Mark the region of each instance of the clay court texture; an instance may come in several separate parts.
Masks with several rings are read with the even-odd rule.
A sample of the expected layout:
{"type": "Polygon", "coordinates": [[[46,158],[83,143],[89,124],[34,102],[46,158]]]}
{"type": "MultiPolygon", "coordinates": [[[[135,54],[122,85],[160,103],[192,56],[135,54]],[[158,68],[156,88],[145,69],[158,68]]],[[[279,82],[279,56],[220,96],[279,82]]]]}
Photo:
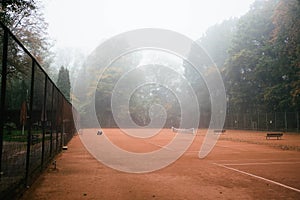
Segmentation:
{"type": "MultiPolygon", "coordinates": [[[[56,168],[52,164],[27,191],[23,196],[24,200],[60,199],[64,200],[85,199],[139,199],[260,199],[300,199],[300,134],[294,133],[284,133],[282,139],[273,138],[266,140],[266,132],[233,130],[228,130],[220,136],[218,141],[214,148],[208,156],[202,159],[197,156],[206,134],[206,130],[199,129],[191,145],[180,158],[170,165],[159,170],[147,173],[126,173],[108,167],[96,159],[85,147],[81,139],[82,133],[95,142],[100,141],[106,136],[118,147],[131,152],[142,153],[159,150],[169,143],[176,134],[170,129],[163,129],[156,135],[149,138],[137,139],[124,134],[118,129],[103,129],[104,135],[97,135],[97,129],[84,129],[81,133],[75,136],[68,145],[68,150],[64,151],[56,157],[56,168]]],[[[185,137],[193,137],[191,134],[185,137]]]]}

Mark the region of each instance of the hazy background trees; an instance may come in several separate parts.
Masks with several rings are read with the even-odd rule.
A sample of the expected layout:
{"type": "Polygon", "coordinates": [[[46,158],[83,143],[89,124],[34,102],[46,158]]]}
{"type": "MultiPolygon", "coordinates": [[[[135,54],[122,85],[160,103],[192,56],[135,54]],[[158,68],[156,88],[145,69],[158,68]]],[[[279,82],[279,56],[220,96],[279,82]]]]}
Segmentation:
{"type": "MultiPolygon", "coordinates": [[[[229,19],[210,27],[203,36],[198,39],[195,44],[202,46],[220,70],[225,84],[229,111],[235,113],[300,111],[299,95],[300,91],[300,55],[300,2],[296,0],[256,0],[249,11],[249,12],[239,18],[229,19]]],[[[100,83],[95,75],[104,72],[94,67],[101,62],[101,58],[95,56],[100,51],[95,50],[94,55],[93,64],[86,64],[80,73],[85,81],[79,82],[91,90],[96,89],[96,108],[99,121],[106,125],[111,125],[113,122],[111,110],[111,96],[113,88],[124,72],[136,65],[143,59],[143,53],[137,57],[129,56],[125,59],[121,59],[103,73],[100,83]],[[90,82],[94,83],[92,87],[90,82]]],[[[132,119],[141,126],[149,123],[148,109],[150,105],[156,102],[164,106],[168,113],[168,123],[176,125],[180,117],[180,111],[178,103],[173,101],[174,97],[164,88],[159,85],[149,85],[138,89],[133,93],[129,105],[132,119]]],[[[181,75],[186,77],[190,82],[199,100],[200,112],[210,114],[210,96],[204,80],[188,63],[182,61],[181,66],[177,68],[181,70],[181,75]]],[[[150,71],[142,72],[136,78],[145,80],[151,78],[155,81],[164,79],[169,80],[160,67],[154,65],[150,71]]],[[[89,113],[89,96],[81,99],[82,113],[89,113]]],[[[116,46],[106,49],[102,56],[118,49],[118,45],[122,46],[127,41],[120,41],[116,46]]],[[[203,66],[212,64],[203,57],[203,66]]],[[[179,81],[172,83],[180,88],[183,84],[179,81]]],[[[151,62],[156,62],[154,57],[151,62]]],[[[125,86],[123,92],[127,92],[125,86]]]]}
{"type": "Polygon", "coordinates": [[[228,104],[232,112],[241,113],[250,112],[299,111],[300,107],[299,98],[300,66],[299,57],[300,33],[299,29],[300,25],[300,2],[296,0],[271,0],[267,1],[259,0],[255,1],[248,13],[238,19],[227,20],[208,29],[205,35],[200,38],[197,42],[204,47],[222,72],[223,78],[225,82],[228,98],[228,104]]]}
{"type": "MultiPolygon", "coordinates": [[[[225,84],[229,109],[233,113],[300,111],[300,0],[258,0],[253,3],[249,12],[239,18],[228,19],[209,28],[195,43],[203,47],[220,70],[225,84]]],[[[85,93],[71,93],[72,98],[78,109],[88,122],[90,110],[96,108],[99,121],[104,124],[109,125],[114,124],[112,116],[110,100],[113,88],[124,73],[140,65],[146,65],[142,62],[147,58],[145,52],[128,55],[119,59],[107,68],[103,65],[109,54],[118,54],[118,50],[126,46],[126,40],[120,40],[105,49],[96,49],[85,61],[85,55],[81,52],[74,49],[59,49],[55,56],[50,50],[52,43],[47,33],[47,24],[44,19],[42,5],[39,1],[27,0],[0,1],[0,20],[8,26],[33,54],[56,82],[61,90],[66,90],[65,95],[69,98],[71,85],[76,87],[79,91],[85,91],[85,93]],[[95,97],[95,105],[91,105],[92,97],[95,97]],[[97,91],[94,95],[92,91],[97,91]],[[59,70],[60,66],[64,66],[59,70]]],[[[155,63],[155,60],[161,60],[160,64],[147,65],[144,69],[138,71],[134,81],[144,80],[161,81],[173,86],[182,87],[182,80],[165,75],[163,66],[168,66],[177,70],[178,74],[190,81],[200,103],[200,110],[209,114],[210,110],[210,96],[203,78],[188,63],[165,59],[148,54],[148,59],[155,63]]],[[[168,124],[177,124],[180,117],[179,106],[174,96],[170,91],[158,84],[151,84],[137,89],[132,95],[129,104],[132,119],[138,124],[143,125],[149,123],[149,106],[154,103],[159,103],[168,111],[168,124]]],[[[26,73],[31,66],[30,59],[11,41],[9,45],[8,87],[29,89],[29,84],[26,80],[30,74],[26,73]]],[[[18,94],[24,94],[17,91],[11,91],[8,96],[14,97],[18,94]]],[[[127,92],[125,86],[123,92],[127,92]]]]}

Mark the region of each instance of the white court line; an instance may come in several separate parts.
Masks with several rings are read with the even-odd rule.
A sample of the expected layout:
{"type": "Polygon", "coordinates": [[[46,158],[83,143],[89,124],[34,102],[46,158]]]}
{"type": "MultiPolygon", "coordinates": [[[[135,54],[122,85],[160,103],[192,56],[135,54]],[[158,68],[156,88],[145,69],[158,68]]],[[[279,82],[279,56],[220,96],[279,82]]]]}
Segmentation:
{"type": "Polygon", "coordinates": [[[272,180],[261,177],[250,173],[246,172],[233,168],[220,164],[216,163],[212,163],[214,164],[221,167],[234,171],[250,176],[255,178],[263,180],[267,182],[274,183],[272,184],[278,185],[285,188],[295,191],[300,193],[300,189],[294,188],[290,186],[277,182],[272,180]]]}
{"type": "MultiPolygon", "coordinates": [[[[262,161],[267,161],[274,162],[279,161],[277,162],[281,161],[281,163],[283,159],[279,159],[263,158],[259,159],[255,158],[251,159],[247,158],[249,159],[225,159],[218,160],[218,162],[233,162],[238,161],[236,162],[246,161],[250,161],[252,160],[259,161],[257,160],[262,161]]],[[[286,159],[283,160],[289,161],[300,162],[299,158],[288,158],[286,159]]]]}
{"type": "Polygon", "coordinates": [[[146,143],[151,144],[155,146],[167,149],[168,150],[173,151],[175,150],[168,147],[162,145],[156,144],[151,142],[145,141],[146,143]]]}
{"type": "Polygon", "coordinates": [[[296,164],[300,163],[300,161],[298,162],[269,162],[265,163],[267,162],[263,163],[264,162],[260,163],[256,162],[257,163],[235,163],[223,164],[221,165],[230,166],[236,166],[251,165],[266,165],[281,164],[296,164]]]}

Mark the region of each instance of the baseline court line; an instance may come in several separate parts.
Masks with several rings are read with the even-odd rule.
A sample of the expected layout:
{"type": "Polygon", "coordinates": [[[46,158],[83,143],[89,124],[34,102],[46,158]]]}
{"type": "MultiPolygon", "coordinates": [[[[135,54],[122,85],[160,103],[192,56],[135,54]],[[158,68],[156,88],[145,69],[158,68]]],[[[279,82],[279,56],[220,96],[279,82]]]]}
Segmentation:
{"type": "MultiPolygon", "coordinates": [[[[247,161],[253,161],[251,160],[259,161],[263,161],[278,162],[282,162],[283,159],[266,158],[256,159],[258,158],[248,159],[250,158],[246,159],[221,159],[216,161],[221,162],[226,162],[228,161],[233,162],[238,161],[236,162],[247,161]]],[[[300,162],[299,158],[288,158],[283,160],[285,160],[287,162],[289,161],[294,162],[292,161],[296,162],[300,162]]]]}
{"type": "Polygon", "coordinates": [[[266,163],[237,163],[223,164],[221,165],[228,166],[237,166],[252,165],[268,165],[272,164],[270,165],[277,164],[296,164],[300,163],[300,162],[266,162],[268,163],[264,162],[266,163]]]}
{"type": "Polygon", "coordinates": [[[267,182],[274,183],[272,184],[278,185],[285,188],[295,191],[300,193],[300,189],[294,188],[290,186],[274,181],[269,179],[258,176],[247,172],[243,171],[233,168],[220,164],[216,163],[212,163],[214,164],[221,167],[234,171],[238,172],[242,174],[243,174],[259,179],[263,180],[267,182]]]}

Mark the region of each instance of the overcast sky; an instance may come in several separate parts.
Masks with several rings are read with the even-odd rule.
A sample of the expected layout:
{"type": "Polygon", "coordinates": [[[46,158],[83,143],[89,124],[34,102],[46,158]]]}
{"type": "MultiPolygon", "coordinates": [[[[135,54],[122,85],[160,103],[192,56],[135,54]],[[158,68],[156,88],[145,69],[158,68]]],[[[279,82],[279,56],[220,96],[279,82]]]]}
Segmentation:
{"type": "Polygon", "coordinates": [[[69,47],[80,48],[82,51],[89,52],[95,48],[104,40],[122,32],[140,28],[160,28],[169,29],[185,35],[195,40],[201,37],[208,27],[220,22],[231,17],[238,17],[246,13],[249,9],[254,0],[83,0],[43,0],[45,3],[45,15],[46,19],[49,24],[49,31],[52,38],[56,40],[57,47],[69,47]]]}

